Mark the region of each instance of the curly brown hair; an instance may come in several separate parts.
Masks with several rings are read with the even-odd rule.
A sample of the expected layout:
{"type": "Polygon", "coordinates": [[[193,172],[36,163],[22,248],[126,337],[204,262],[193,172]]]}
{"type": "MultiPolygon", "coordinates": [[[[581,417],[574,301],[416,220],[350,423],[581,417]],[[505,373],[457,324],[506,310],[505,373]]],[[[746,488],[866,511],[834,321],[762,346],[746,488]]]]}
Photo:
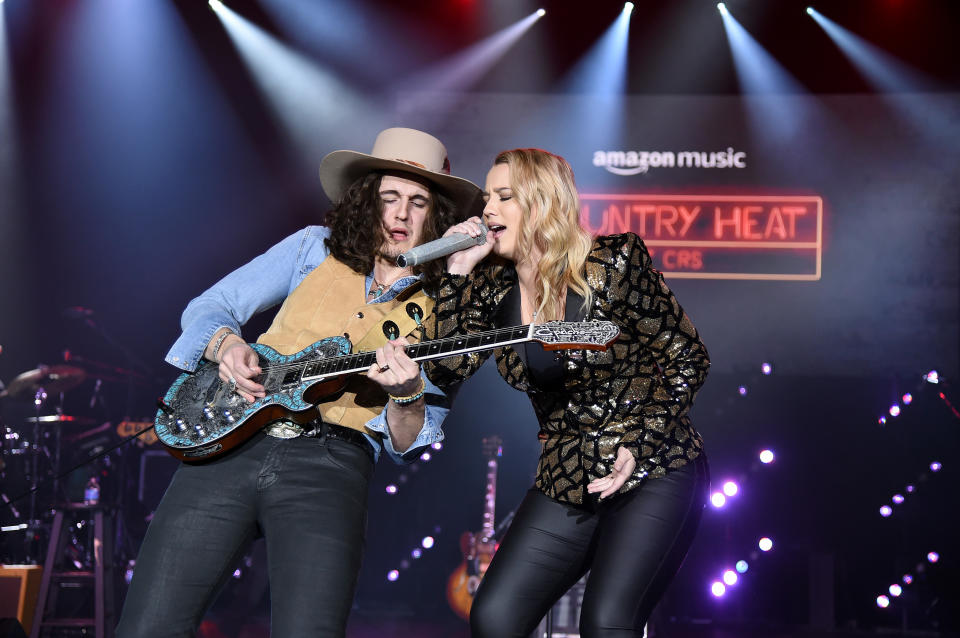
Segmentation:
{"type": "MultiPolygon", "coordinates": [[[[374,264],[384,242],[383,203],[378,192],[384,172],[375,171],[357,180],[347,188],[339,202],[325,215],[325,223],[330,229],[330,236],[324,241],[331,254],[359,274],[368,275],[373,271],[374,264]]],[[[425,220],[422,235],[423,243],[439,238],[452,225],[458,221],[457,211],[453,200],[439,191],[431,184],[427,183],[431,198],[430,208],[425,220]]],[[[445,260],[436,259],[414,267],[414,273],[423,275],[424,289],[433,293],[438,289],[440,277],[445,268],[445,260]]]]}

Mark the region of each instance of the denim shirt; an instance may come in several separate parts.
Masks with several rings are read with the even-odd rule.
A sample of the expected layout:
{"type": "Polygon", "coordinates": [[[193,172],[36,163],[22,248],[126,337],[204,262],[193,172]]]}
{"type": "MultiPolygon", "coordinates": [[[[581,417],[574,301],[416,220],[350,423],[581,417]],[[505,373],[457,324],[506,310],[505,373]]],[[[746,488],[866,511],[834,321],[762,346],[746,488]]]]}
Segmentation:
{"type": "MultiPolygon", "coordinates": [[[[215,333],[225,327],[241,335],[241,328],[253,315],[282,303],[307,275],[323,262],[329,253],[323,241],[331,234],[327,227],[309,226],[284,239],[259,256],[226,276],[188,304],[181,318],[182,333],[165,356],[167,362],[185,371],[194,371],[198,365],[208,344],[215,333]]],[[[421,449],[444,438],[441,425],[449,410],[449,404],[444,393],[420,372],[425,384],[426,407],[424,423],[416,439],[404,454],[394,448],[387,423],[385,406],[379,415],[365,424],[369,429],[382,434],[383,448],[396,463],[411,462],[418,457],[421,449]]],[[[399,279],[379,297],[367,303],[382,303],[391,300],[420,277],[410,276],[399,279]]],[[[381,449],[380,441],[365,433],[378,459],[381,449]]],[[[372,285],[373,277],[369,274],[366,280],[367,290],[372,285]]]]}

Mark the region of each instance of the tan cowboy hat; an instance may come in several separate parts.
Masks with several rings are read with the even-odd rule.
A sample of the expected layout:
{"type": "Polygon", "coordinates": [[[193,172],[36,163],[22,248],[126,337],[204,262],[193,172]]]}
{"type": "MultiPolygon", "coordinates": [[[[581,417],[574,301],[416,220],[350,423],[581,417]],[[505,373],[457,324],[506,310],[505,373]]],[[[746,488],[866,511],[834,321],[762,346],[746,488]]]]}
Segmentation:
{"type": "Polygon", "coordinates": [[[337,203],[351,184],[371,171],[400,171],[424,177],[455,202],[459,213],[465,216],[480,199],[481,189],[468,180],[450,175],[450,165],[444,145],[434,136],[410,128],[390,128],[379,133],[370,154],[366,154],[348,150],[333,151],[324,157],[319,168],[319,175],[323,189],[333,203],[337,203]]]}

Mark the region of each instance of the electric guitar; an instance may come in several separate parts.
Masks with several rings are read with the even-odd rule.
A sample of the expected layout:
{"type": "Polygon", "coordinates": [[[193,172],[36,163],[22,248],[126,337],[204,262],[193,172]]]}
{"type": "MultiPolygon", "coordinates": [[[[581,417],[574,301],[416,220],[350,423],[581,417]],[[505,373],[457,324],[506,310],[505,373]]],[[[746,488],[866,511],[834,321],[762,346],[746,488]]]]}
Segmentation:
{"type": "MultiPolygon", "coordinates": [[[[216,457],[239,445],[266,424],[281,419],[306,424],[317,417],[314,405],[342,390],[346,383],[345,375],[366,372],[376,361],[375,352],[351,353],[351,342],[343,336],[324,338],[293,355],[282,355],[264,344],[250,344],[257,354],[262,372],[255,380],[266,388],[266,396],[248,404],[232,386],[219,378],[218,363],[204,362],[194,372],[181,374],[159,403],[154,430],[159,440],[173,456],[185,461],[201,461],[216,457]]],[[[619,336],[619,328],[607,321],[575,322],[556,321],[505,328],[421,342],[405,347],[405,353],[415,361],[432,360],[531,341],[540,342],[545,350],[574,349],[604,350],[619,336]]]]}
{"type": "Polygon", "coordinates": [[[492,559],[497,547],[496,531],[494,526],[495,512],[496,481],[498,465],[498,459],[502,454],[501,437],[494,436],[483,439],[483,454],[487,464],[485,503],[481,531],[477,534],[465,532],[461,536],[460,543],[464,561],[449,577],[446,592],[448,602],[454,612],[464,620],[469,620],[469,614],[475,593],[484,574],[492,559]]]}

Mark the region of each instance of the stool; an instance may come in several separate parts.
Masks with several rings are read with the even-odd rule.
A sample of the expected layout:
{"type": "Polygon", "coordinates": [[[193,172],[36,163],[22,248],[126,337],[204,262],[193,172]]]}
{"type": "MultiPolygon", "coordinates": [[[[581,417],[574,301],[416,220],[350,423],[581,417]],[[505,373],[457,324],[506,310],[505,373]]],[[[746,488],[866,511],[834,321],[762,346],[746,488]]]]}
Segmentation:
{"type": "Polygon", "coordinates": [[[30,638],[39,638],[43,633],[43,628],[61,627],[94,628],[95,638],[112,638],[114,625],[112,564],[113,558],[111,543],[112,536],[108,529],[109,519],[105,515],[106,508],[102,505],[89,505],[82,503],[69,503],[56,510],[42,575],[39,594],[31,631],[30,638]],[[93,571],[57,571],[57,564],[62,558],[66,536],[64,528],[65,514],[67,512],[89,511],[93,522],[93,571]],[[48,608],[55,614],[58,590],[56,586],[51,593],[51,585],[70,582],[80,586],[92,586],[94,591],[94,618],[62,617],[47,615],[48,608]]]}

